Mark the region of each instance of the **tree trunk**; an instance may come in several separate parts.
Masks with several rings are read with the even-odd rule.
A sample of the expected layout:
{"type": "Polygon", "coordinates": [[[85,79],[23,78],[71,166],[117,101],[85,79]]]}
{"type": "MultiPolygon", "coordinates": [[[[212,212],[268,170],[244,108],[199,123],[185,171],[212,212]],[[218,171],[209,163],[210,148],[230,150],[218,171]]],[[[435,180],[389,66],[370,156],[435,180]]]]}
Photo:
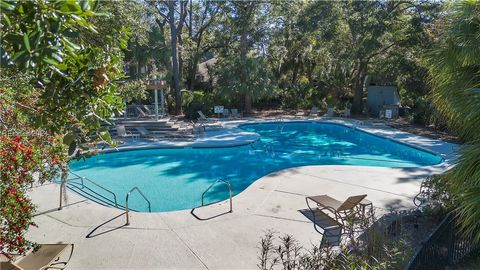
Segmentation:
{"type": "Polygon", "coordinates": [[[252,97],[249,92],[245,93],[244,100],[245,104],[244,105],[244,112],[247,113],[251,113],[252,111],[252,97]]]}
{"type": "Polygon", "coordinates": [[[198,62],[199,60],[198,53],[194,53],[196,54],[194,55],[190,69],[189,79],[189,85],[188,89],[191,91],[193,91],[195,83],[197,70],[198,62]]]}
{"type": "Polygon", "coordinates": [[[168,1],[169,14],[168,18],[170,29],[171,41],[172,63],[173,84],[174,88],[175,106],[175,114],[178,115],[182,113],[181,106],[180,78],[179,67],[178,55],[177,46],[177,28],[175,24],[175,1],[168,1]]]}
{"type": "MultiPolygon", "coordinates": [[[[240,77],[245,84],[247,84],[246,82],[247,78],[246,73],[247,71],[245,70],[246,66],[247,56],[247,34],[245,31],[241,33],[240,42],[240,60],[242,65],[241,77],[240,77]]],[[[251,89],[245,89],[244,96],[245,94],[244,103],[244,109],[245,113],[251,113],[252,111],[252,102],[251,89]]]]}
{"type": "Polygon", "coordinates": [[[198,63],[200,60],[201,55],[200,54],[201,43],[203,32],[200,32],[198,35],[196,42],[196,47],[195,52],[193,58],[192,65],[190,70],[189,81],[189,90],[192,91],[195,83],[196,75],[198,67],[198,63]]]}
{"type": "Polygon", "coordinates": [[[181,33],[179,33],[178,40],[177,53],[179,69],[179,79],[180,83],[182,81],[183,73],[183,41],[181,37],[181,33]]]}
{"type": "Polygon", "coordinates": [[[299,70],[300,62],[297,57],[294,64],[293,76],[292,74],[292,79],[291,83],[293,87],[296,84],[299,70]]]}
{"type": "Polygon", "coordinates": [[[368,62],[366,61],[360,61],[358,65],[358,68],[356,73],[354,91],[354,99],[352,105],[352,113],[359,114],[361,114],[363,109],[363,98],[365,82],[366,72],[367,74],[368,62]]]}

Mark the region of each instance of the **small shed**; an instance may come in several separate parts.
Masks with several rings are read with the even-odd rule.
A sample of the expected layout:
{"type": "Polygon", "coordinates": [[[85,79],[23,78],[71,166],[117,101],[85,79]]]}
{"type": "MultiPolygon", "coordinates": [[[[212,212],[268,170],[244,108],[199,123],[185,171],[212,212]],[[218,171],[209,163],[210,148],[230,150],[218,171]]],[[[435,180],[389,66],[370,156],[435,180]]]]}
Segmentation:
{"type": "Polygon", "coordinates": [[[381,111],[387,107],[391,108],[393,107],[397,108],[394,113],[394,117],[398,117],[398,109],[400,106],[400,97],[396,87],[392,86],[381,86],[371,85],[367,87],[368,94],[367,95],[367,102],[370,115],[379,116],[381,111]]]}

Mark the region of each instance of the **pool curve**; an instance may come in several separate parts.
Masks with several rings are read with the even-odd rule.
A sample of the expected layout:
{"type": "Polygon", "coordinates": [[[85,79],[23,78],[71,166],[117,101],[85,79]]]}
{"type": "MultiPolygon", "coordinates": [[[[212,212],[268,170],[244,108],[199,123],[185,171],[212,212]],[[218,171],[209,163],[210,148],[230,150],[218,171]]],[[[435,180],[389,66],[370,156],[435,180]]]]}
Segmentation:
{"type": "MultiPolygon", "coordinates": [[[[75,173],[93,180],[102,186],[114,192],[121,201],[129,190],[135,186],[139,187],[151,202],[152,212],[159,212],[191,209],[200,206],[202,193],[219,177],[231,183],[234,195],[239,194],[255,181],[270,173],[292,167],[312,165],[348,165],[390,167],[415,167],[435,165],[443,161],[442,157],[431,152],[339,124],[320,122],[275,122],[273,123],[252,123],[240,125],[241,129],[260,134],[259,140],[251,144],[241,146],[213,148],[180,148],[133,150],[100,154],[85,160],[71,162],[70,169],[75,173]]],[[[206,196],[206,203],[227,199],[226,186],[217,185],[206,196]]],[[[137,194],[132,194],[129,204],[131,208],[140,211],[147,211],[147,203],[137,194]]],[[[94,191],[91,196],[98,196],[111,199],[111,194],[91,184],[86,190],[94,191]]],[[[71,178],[69,186],[74,190],[78,188],[78,179],[71,178]]]]}

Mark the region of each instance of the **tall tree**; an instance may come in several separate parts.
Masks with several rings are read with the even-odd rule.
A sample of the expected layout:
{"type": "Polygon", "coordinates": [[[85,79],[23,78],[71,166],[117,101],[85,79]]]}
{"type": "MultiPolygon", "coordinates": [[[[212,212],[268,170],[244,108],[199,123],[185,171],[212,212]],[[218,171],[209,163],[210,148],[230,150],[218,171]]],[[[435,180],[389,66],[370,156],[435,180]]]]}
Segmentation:
{"type": "Polygon", "coordinates": [[[199,62],[202,57],[213,49],[225,45],[222,43],[216,41],[213,35],[214,31],[210,29],[215,23],[224,3],[215,1],[202,1],[193,3],[190,0],[190,6],[188,20],[185,21],[188,28],[188,35],[193,43],[190,49],[190,57],[189,66],[187,70],[188,74],[187,82],[189,90],[193,90],[194,84],[199,62]]]}
{"type": "Polygon", "coordinates": [[[185,21],[188,11],[188,1],[181,0],[179,1],[172,0],[170,1],[149,1],[149,4],[155,8],[159,17],[156,21],[160,28],[160,29],[165,30],[165,24],[168,24],[170,33],[171,66],[172,76],[172,90],[175,101],[175,114],[181,114],[181,102],[182,104],[181,95],[181,66],[183,62],[182,57],[182,43],[183,41],[181,36],[183,27],[185,25],[185,21]]]}
{"type": "Polygon", "coordinates": [[[231,69],[235,68],[236,71],[235,76],[229,84],[227,80],[218,80],[224,84],[219,87],[241,95],[244,105],[244,111],[249,114],[252,110],[253,98],[259,95],[255,92],[261,92],[264,87],[258,88],[258,82],[262,85],[271,78],[264,78],[259,81],[254,81],[253,78],[258,78],[252,73],[254,69],[250,68],[254,62],[261,65],[265,63],[262,59],[258,59],[262,52],[263,38],[265,37],[267,12],[269,7],[266,3],[255,1],[231,1],[227,3],[226,10],[230,15],[223,20],[221,28],[223,36],[221,38],[226,39],[227,46],[219,50],[219,57],[225,60],[220,59],[219,64],[220,73],[224,74],[223,79],[228,78],[227,74],[234,74],[231,69]],[[233,82],[239,82],[235,85],[233,82]]]}
{"type": "Polygon", "coordinates": [[[381,55],[386,54],[397,48],[404,46],[409,46],[413,41],[417,40],[417,35],[422,33],[421,27],[431,19],[424,15],[425,8],[436,4],[434,3],[410,1],[346,1],[341,3],[340,8],[341,17],[346,23],[349,35],[348,43],[352,52],[352,56],[355,61],[354,80],[354,97],[352,107],[352,111],[356,113],[362,112],[363,106],[362,100],[369,66],[375,58],[381,55]]]}
{"type": "MultiPolygon", "coordinates": [[[[418,35],[422,34],[422,27],[432,19],[424,14],[433,6],[439,5],[435,3],[412,1],[344,1],[340,2],[313,2],[310,8],[314,14],[317,11],[323,11],[328,8],[332,10],[337,23],[340,29],[344,29],[347,38],[337,45],[339,46],[346,45],[349,55],[343,55],[355,62],[352,71],[352,77],[354,97],[352,111],[356,113],[361,113],[363,108],[363,98],[366,79],[370,65],[379,57],[384,57],[397,48],[404,46],[411,46],[412,43],[418,41],[418,35]]],[[[318,20],[315,25],[327,24],[332,17],[328,16],[324,18],[317,16],[318,20]]]]}

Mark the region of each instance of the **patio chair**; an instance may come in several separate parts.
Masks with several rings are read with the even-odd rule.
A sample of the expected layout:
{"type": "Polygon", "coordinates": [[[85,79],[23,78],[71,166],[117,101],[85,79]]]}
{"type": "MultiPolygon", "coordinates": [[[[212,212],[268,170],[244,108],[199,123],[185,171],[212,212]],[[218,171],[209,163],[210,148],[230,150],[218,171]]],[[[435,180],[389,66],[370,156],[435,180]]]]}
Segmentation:
{"type": "Polygon", "coordinates": [[[319,114],[318,108],[315,106],[314,105],[310,111],[309,115],[307,116],[312,117],[317,117],[319,114]]]}
{"type": "Polygon", "coordinates": [[[127,131],[124,125],[119,125],[116,127],[117,135],[118,137],[123,138],[133,138],[134,142],[135,141],[140,137],[140,134],[136,133],[134,133],[127,131]]]}
{"type": "Polygon", "coordinates": [[[334,117],[335,115],[335,109],[333,108],[327,108],[327,111],[324,116],[329,117],[334,117]]]}
{"type": "Polygon", "coordinates": [[[155,115],[155,112],[150,109],[147,105],[144,105],[142,106],[145,112],[149,115],[155,115]]]}
{"type": "Polygon", "coordinates": [[[225,118],[229,118],[233,115],[230,113],[230,110],[225,108],[223,112],[223,117],[225,118]]]}
{"type": "Polygon", "coordinates": [[[300,111],[295,111],[294,115],[293,116],[294,119],[303,118],[303,117],[308,116],[303,110],[298,110],[300,111]]]}
{"type": "Polygon", "coordinates": [[[135,107],[135,108],[139,114],[138,117],[139,118],[149,118],[155,116],[154,114],[148,114],[143,111],[140,107],[135,107]]]}
{"type": "Polygon", "coordinates": [[[242,114],[237,110],[239,109],[231,109],[232,115],[232,117],[239,118],[243,117],[242,116],[242,114]]]}
{"type": "Polygon", "coordinates": [[[205,132],[206,130],[205,131],[205,126],[203,124],[199,123],[198,124],[193,122],[192,120],[191,122],[192,134],[200,134],[205,132]]]}
{"type": "Polygon", "coordinates": [[[313,213],[318,210],[329,213],[333,214],[336,220],[342,224],[343,229],[345,229],[348,222],[355,222],[357,218],[363,219],[365,215],[365,207],[371,205],[371,201],[366,201],[362,202],[367,195],[363,195],[351,196],[343,202],[337,200],[327,195],[322,195],[306,197],[306,202],[308,207],[313,213]],[[309,203],[309,201],[312,201],[317,205],[312,208],[309,203]]]}
{"type": "Polygon", "coordinates": [[[151,131],[147,129],[144,127],[136,127],[135,129],[139,132],[142,137],[151,139],[166,138],[193,138],[193,134],[189,134],[186,132],[180,131],[182,132],[164,131],[151,131]]]}
{"type": "Polygon", "coordinates": [[[5,270],[15,269],[16,270],[33,270],[56,269],[64,269],[72,257],[74,248],[74,244],[42,244],[38,250],[28,254],[17,262],[1,262],[0,269],[5,270]],[[69,247],[71,247],[69,256],[66,261],[59,261],[60,257],[69,247]]]}
{"type": "Polygon", "coordinates": [[[340,115],[340,117],[344,117],[348,118],[351,117],[351,110],[349,108],[345,108],[345,109],[340,115]]]}
{"type": "Polygon", "coordinates": [[[199,116],[198,121],[206,123],[217,122],[217,120],[212,118],[209,118],[204,115],[202,111],[197,111],[197,112],[199,116]]]}

